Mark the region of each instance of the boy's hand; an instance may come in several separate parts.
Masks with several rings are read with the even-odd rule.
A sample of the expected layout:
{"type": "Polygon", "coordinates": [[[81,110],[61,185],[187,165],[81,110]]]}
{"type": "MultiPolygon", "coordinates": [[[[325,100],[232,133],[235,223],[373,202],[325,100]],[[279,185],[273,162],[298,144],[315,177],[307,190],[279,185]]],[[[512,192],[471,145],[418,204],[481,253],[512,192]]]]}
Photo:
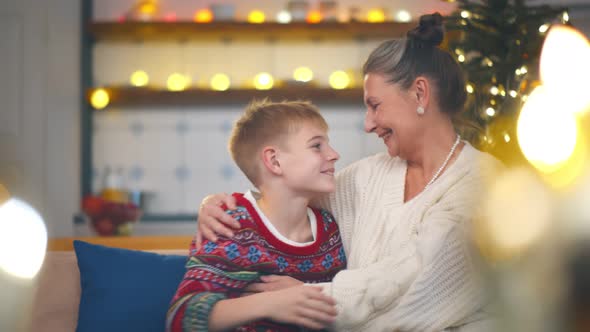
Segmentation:
{"type": "Polygon", "coordinates": [[[266,298],[263,302],[266,309],[268,319],[278,322],[294,324],[312,329],[321,329],[325,328],[334,321],[337,314],[335,306],[335,301],[330,297],[323,294],[320,288],[312,286],[298,286],[276,291],[263,293],[266,298]]]}
{"type": "Polygon", "coordinates": [[[208,195],[201,203],[198,214],[198,229],[196,235],[196,247],[199,249],[204,238],[213,242],[217,241],[217,234],[223,235],[229,238],[233,237],[233,233],[230,227],[237,229],[240,229],[240,224],[222,209],[221,206],[225,204],[228,208],[232,210],[236,208],[236,199],[231,195],[223,193],[221,194],[208,195]]]}
{"type": "Polygon", "coordinates": [[[287,276],[271,275],[266,276],[261,276],[262,283],[254,283],[249,285],[244,289],[248,292],[258,292],[275,291],[284,289],[296,286],[300,286],[304,284],[304,283],[294,278],[287,276]]]}

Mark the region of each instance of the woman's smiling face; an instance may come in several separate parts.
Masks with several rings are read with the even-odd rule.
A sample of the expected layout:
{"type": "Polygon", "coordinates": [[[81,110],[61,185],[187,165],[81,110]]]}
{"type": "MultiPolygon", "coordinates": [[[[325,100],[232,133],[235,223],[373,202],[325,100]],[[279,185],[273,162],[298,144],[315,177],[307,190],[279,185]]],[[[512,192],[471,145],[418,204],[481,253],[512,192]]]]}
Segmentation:
{"type": "Polygon", "coordinates": [[[417,134],[417,126],[418,116],[416,110],[419,105],[416,97],[412,96],[412,87],[408,90],[403,89],[397,84],[388,83],[385,75],[375,73],[369,73],[365,75],[364,84],[364,101],[367,108],[364,124],[365,133],[375,133],[378,137],[382,139],[387,148],[390,156],[403,156],[408,154],[407,150],[413,143],[417,134]]]}

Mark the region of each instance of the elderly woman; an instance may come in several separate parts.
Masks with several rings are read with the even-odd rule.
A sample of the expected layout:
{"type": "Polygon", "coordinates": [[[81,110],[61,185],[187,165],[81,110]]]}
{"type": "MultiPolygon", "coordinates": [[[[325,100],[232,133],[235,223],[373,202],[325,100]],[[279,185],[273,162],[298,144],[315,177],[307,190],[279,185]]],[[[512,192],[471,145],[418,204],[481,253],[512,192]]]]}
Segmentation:
{"type": "MultiPolygon", "coordinates": [[[[338,273],[332,282],[320,284],[324,293],[336,299],[338,314],[332,327],[339,331],[399,331],[481,330],[491,322],[485,310],[484,289],[479,281],[473,251],[469,249],[468,227],[473,218],[483,184],[484,175],[500,164],[494,158],[477,150],[456,133],[453,123],[454,117],[463,110],[466,97],[464,78],[459,67],[450,54],[437,47],[443,39],[442,17],[437,13],[421,17],[418,27],[409,32],[406,39],[385,41],[373,51],[364,65],[364,99],[366,106],[365,131],[382,139],[388,151],[355,162],[338,173],[336,192],[320,199],[316,204],[331,211],[339,224],[348,261],[347,269],[338,273]]],[[[228,234],[234,221],[219,207],[222,202],[230,208],[235,204],[228,195],[209,196],[201,205],[199,217],[199,235],[214,241],[216,234],[228,234]]],[[[251,287],[254,291],[268,291],[296,285],[301,282],[286,276],[272,276],[251,287]]]]}

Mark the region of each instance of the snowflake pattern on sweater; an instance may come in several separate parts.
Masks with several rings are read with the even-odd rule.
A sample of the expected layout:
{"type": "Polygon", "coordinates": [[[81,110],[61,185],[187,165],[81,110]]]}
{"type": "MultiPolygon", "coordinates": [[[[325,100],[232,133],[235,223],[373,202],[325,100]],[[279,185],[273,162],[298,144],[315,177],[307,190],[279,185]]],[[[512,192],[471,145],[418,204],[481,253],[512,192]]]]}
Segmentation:
{"type": "MultiPolygon", "coordinates": [[[[204,241],[200,249],[196,250],[194,239],[191,244],[190,255],[186,265],[187,270],[171,303],[167,316],[167,332],[208,331],[208,317],[215,303],[221,300],[240,296],[242,289],[251,283],[260,282],[260,276],[273,274],[290,276],[306,283],[330,282],[335,274],[346,267],[346,260],[338,227],[329,211],[312,209],[317,221],[316,241],[304,246],[293,246],[278,239],[266,226],[250,202],[241,194],[233,194],[237,202],[237,208],[227,212],[242,225],[232,238],[220,237],[217,242],[204,241]]],[[[266,320],[251,323],[234,330],[240,332],[271,331],[305,331],[300,327],[277,323],[266,320]]]]}

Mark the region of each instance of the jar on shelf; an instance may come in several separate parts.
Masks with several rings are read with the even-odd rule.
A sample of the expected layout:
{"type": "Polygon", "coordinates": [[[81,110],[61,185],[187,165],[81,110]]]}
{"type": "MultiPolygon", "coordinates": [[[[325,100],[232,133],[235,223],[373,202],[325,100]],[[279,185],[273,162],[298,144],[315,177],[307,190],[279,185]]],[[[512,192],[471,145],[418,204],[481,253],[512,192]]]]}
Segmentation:
{"type": "Polygon", "coordinates": [[[108,201],[123,203],[127,203],[129,199],[128,193],[125,189],[124,180],[123,167],[118,167],[115,171],[109,166],[107,166],[103,175],[103,179],[101,195],[102,198],[108,201]]]}
{"type": "Polygon", "coordinates": [[[306,20],[307,14],[309,10],[309,4],[307,1],[303,0],[292,0],[287,3],[287,9],[291,15],[292,21],[295,22],[302,22],[306,20]]]}
{"type": "Polygon", "coordinates": [[[337,1],[331,0],[321,0],[319,3],[319,11],[324,21],[332,22],[337,21],[338,17],[338,8],[337,1]]]}

